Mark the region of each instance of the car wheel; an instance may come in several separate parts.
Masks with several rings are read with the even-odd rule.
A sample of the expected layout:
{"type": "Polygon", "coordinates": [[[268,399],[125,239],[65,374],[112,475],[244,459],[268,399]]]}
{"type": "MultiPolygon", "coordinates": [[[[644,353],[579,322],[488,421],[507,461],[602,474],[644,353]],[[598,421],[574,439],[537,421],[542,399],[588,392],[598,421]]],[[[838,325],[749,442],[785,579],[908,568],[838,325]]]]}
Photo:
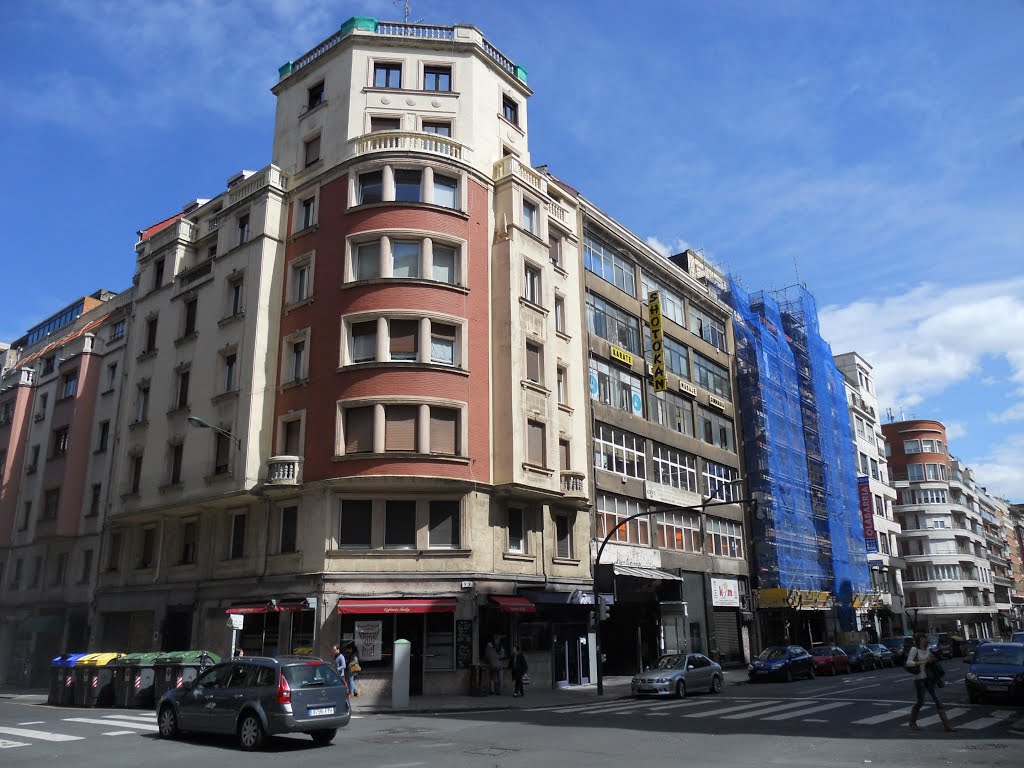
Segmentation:
{"type": "Polygon", "coordinates": [[[324,729],[311,732],[311,736],[314,743],[319,746],[327,746],[335,737],[338,729],[324,729]]]}
{"type": "Polygon", "coordinates": [[[675,691],[677,698],[681,699],[685,698],[687,694],[685,682],[683,680],[679,680],[676,685],[675,691]]]}
{"type": "Polygon", "coordinates": [[[176,738],[180,733],[176,714],[172,705],[166,703],[161,709],[158,716],[158,731],[161,738],[170,739],[176,738]]]}
{"type": "Polygon", "coordinates": [[[716,694],[721,692],[722,688],[722,679],[717,674],[713,676],[710,691],[716,694]]]}
{"type": "Polygon", "coordinates": [[[787,666],[785,672],[785,682],[792,682],[794,678],[793,673],[791,667],[787,666]]]}
{"type": "Polygon", "coordinates": [[[972,704],[981,704],[983,701],[983,697],[972,691],[968,693],[969,702],[972,704]]]}
{"type": "Polygon", "coordinates": [[[264,743],[266,738],[266,734],[258,717],[254,713],[250,712],[243,715],[238,727],[238,738],[240,746],[244,751],[251,751],[259,749],[264,743]]]}

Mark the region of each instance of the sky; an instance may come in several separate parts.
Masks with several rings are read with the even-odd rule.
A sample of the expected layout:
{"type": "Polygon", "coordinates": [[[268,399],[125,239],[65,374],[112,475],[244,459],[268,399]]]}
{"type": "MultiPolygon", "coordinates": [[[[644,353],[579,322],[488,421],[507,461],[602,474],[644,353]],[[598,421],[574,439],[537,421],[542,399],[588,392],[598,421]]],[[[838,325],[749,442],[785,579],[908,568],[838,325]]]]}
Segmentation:
{"type": "MultiPolygon", "coordinates": [[[[1024,106],[1023,1],[835,0],[836,2],[535,0],[507,3],[461,0],[410,0],[410,20],[436,24],[471,23],[529,74],[530,156],[662,252],[698,248],[752,291],[805,283],[817,298],[823,334],[837,354],[855,349],[874,365],[881,411],[900,418],[934,418],[946,424],[951,451],[975,469],[982,486],[1014,502],[1024,502],[1024,106]]],[[[180,210],[188,201],[220,193],[234,172],[264,167],[270,161],[277,68],[313,47],[355,14],[400,21],[404,9],[391,1],[231,0],[36,0],[30,3],[0,2],[0,156],[7,181],[0,188],[0,276],[7,287],[0,315],[0,340],[11,341],[76,298],[102,288],[121,290],[131,285],[137,231],[180,210]]]]}

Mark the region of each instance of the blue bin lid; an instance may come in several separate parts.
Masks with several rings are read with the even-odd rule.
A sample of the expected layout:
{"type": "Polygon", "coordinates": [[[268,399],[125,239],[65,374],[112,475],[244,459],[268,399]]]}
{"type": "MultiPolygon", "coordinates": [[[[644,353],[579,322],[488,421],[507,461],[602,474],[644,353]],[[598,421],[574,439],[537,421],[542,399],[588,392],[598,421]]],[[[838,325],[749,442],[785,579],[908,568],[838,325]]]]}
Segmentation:
{"type": "Polygon", "coordinates": [[[77,660],[86,655],[85,653],[65,653],[54,658],[51,663],[51,666],[62,667],[72,667],[76,665],[77,660]]]}

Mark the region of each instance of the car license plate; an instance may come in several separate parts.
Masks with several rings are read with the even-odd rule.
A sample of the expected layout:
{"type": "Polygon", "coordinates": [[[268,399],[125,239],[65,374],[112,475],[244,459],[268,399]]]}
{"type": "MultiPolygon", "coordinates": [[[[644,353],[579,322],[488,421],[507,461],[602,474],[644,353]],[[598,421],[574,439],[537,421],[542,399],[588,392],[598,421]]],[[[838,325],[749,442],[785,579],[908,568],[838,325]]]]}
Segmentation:
{"type": "Polygon", "coordinates": [[[309,708],[309,716],[313,717],[318,716],[326,716],[335,714],[335,707],[320,707],[318,708],[309,708]]]}
{"type": "Polygon", "coordinates": [[[1000,692],[1008,692],[1010,686],[1006,685],[987,685],[985,689],[989,691],[1000,692]]]}

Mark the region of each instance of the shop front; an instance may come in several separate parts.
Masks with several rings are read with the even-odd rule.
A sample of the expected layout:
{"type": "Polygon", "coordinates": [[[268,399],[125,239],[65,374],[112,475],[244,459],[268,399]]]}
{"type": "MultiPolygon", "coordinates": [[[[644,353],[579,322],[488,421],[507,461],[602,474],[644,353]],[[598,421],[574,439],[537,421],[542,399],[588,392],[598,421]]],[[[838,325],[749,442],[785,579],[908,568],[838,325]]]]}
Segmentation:
{"type": "MultiPolygon", "coordinates": [[[[593,634],[588,627],[593,609],[592,592],[576,589],[572,591],[524,591],[520,593],[535,606],[535,613],[520,618],[518,629],[519,648],[527,655],[533,681],[557,688],[589,684],[592,680],[593,634]]],[[[611,594],[602,597],[609,603],[613,601],[611,594]]]]}
{"type": "Polygon", "coordinates": [[[243,651],[246,656],[275,656],[293,654],[305,655],[313,652],[316,621],[316,597],[291,597],[285,598],[233,603],[224,611],[228,615],[241,616],[243,626],[237,631],[234,647],[243,651]]]}

